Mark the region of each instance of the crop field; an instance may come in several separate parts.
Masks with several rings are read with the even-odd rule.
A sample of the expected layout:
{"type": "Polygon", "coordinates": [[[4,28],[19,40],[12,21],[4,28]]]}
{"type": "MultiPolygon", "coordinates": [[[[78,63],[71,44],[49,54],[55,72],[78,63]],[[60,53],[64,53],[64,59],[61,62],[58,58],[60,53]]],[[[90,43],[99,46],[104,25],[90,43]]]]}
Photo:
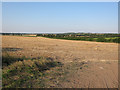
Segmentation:
{"type": "Polygon", "coordinates": [[[2,36],[2,63],[3,67],[2,74],[2,86],[5,88],[36,88],[118,88],[118,43],[97,42],[85,41],[66,40],[62,39],[54,39],[43,37],[29,36],[31,37],[21,36],[11,36],[6,35],[2,36]]]}

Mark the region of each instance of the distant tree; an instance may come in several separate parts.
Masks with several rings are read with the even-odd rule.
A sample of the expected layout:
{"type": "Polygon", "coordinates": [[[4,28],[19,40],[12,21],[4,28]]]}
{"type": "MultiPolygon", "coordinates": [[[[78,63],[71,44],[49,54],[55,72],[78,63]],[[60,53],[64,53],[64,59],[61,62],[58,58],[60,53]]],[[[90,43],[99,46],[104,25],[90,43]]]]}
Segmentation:
{"type": "Polygon", "coordinates": [[[118,43],[120,43],[120,38],[117,38],[113,39],[113,42],[118,43]]]}
{"type": "Polygon", "coordinates": [[[88,38],[87,40],[89,41],[93,41],[93,38],[88,38]]]}
{"type": "Polygon", "coordinates": [[[96,41],[99,42],[105,42],[107,40],[103,37],[98,38],[96,41]]]}

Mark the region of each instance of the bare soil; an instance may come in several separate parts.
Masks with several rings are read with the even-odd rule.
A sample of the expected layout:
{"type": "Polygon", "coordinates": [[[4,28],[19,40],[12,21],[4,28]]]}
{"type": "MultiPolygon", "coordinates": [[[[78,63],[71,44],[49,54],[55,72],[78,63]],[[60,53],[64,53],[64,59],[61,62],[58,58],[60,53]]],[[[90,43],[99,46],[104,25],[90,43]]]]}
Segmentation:
{"type": "Polygon", "coordinates": [[[51,75],[51,77],[48,77],[48,81],[46,83],[48,86],[45,87],[50,87],[69,88],[118,88],[118,44],[114,43],[93,42],[87,41],[79,41],[67,40],[53,39],[41,37],[31,37],[11,36],[2,36],[2,41],[3,55],[5,50],[8,50],[9,54],[13,56],[22,57],[22,56],[34,58],[41,56],[51,57],[60,62],[64,64],[62,67],[56,68],[52,70],[50,70],[50,72],[54,71],[51,75]],[[58,75],[53,75],[53,74],[57,74],[58,75]]]}

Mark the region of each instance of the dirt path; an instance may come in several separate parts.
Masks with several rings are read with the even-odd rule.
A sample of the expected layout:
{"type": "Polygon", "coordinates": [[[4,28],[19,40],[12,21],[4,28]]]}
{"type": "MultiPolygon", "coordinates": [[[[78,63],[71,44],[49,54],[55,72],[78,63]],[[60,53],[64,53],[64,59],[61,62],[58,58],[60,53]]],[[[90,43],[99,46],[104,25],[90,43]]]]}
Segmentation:
{"type": "MultiPolygon", "coordinates": [[[[28,37],[8,36],[3,36],[2,39],[3,40],[2,45],[3,48],[12,48],[13,51],[11,51],[8,53],[14,56],[20,56],[33,57],[31,58],[42,56],[48,56],[53,58],[58,61],[62,62],[65,65],[62,67],[58,69],[62,71],[58,71],[66,73],[63,75],[59,75],[57,76],[61,78],[53,79],[50,82],[48,81],[49,86],[47,87],[58,87],[67,88],[71,87],[78,88],[117,88],[118,86],[118,44],[114,43],[108,43],[83,41],[62,40],[56,39],[52,39],[41,37],[28,37]]],[[[55,72],[57,70],[56,68],[55,72]]],[[[53,75],[52,79],[54,77],[53,75]]]]}
{"type": "Polygon", "coordinates": [[[80,88],[78,87],[85,88],[116,88],[117,86],[117,82],[118,84],[117,80],[118,80],[116,76],[117,72],[115,68],[116,68],[117,68],[116,63],[105,63],[101,62],[97,63],[93,62],[89,62],[84,65],[80,67],[80,66],[77,62],[76,66],[73,67],[70,72],[72,74],[68,74],[68,76],[66,78],[65,82],[60,82],[62,83],[60,87],[64,87],[67,88],[68,86],[72,88],[80,88]],[[74,70],[74,72],[71,71],[74,70]],[[113,66],[114,68],[112,68],[113,66]]]}

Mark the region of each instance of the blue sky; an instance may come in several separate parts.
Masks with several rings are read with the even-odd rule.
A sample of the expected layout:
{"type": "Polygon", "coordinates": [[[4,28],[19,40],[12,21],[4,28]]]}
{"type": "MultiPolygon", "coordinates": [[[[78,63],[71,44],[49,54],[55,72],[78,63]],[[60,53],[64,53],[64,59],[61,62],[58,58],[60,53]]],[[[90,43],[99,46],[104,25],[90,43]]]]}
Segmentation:
{"type": "Polygon", "coordinates": [[[116,33],[118,32],[118,3],[116,2],[3,2],[2,7],[2,24],[3,32],[30,32],[49,33],[68,32],[90,32],[101,33],[105,32],[107,33],[111,32],[116,33]]]}

